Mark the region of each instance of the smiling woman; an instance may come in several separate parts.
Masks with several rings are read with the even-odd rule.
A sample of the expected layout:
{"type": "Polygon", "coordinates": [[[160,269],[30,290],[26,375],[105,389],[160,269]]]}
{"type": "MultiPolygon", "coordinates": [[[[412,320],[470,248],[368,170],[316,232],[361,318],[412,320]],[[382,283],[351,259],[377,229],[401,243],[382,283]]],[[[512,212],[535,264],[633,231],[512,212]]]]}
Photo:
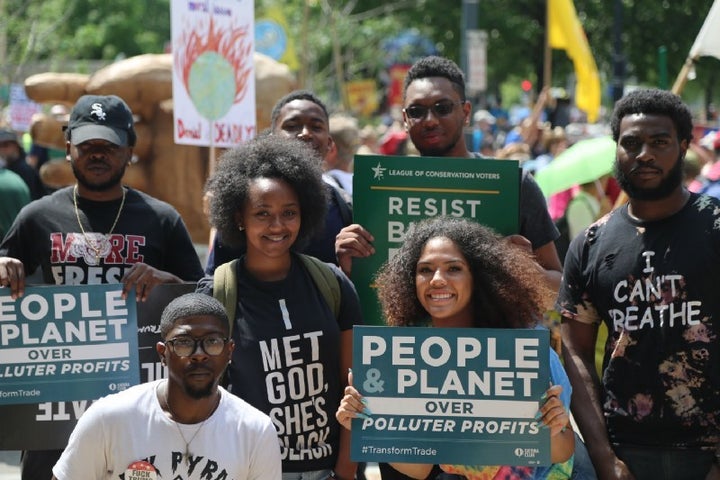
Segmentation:
{"type": "Polygon", "coordinates": [[[451,217],[437,217],[417,223],[408,233],[401,249],[383,268],[376,279],[379,298],[389,325],[402,325],[426,324],[428,315],[434,322],[446,318],[448,311],[444,304],[462,296],[462,306],[471,309],[462,313],[462,326],[477,327],[512,328],[533,326],[537,323],[541,306],[552,294],[538,278],[538,271],[528,254],[511,246],[490,229],[470,220],[451,217]],[[437,309],[437,318],[429,308],[437,309]]]}
{"type": "Polygon", "coordinates": [[[247,260],[257,260],[261,263],[265,264],[275,258],[288,256],[290,249],[297,239],[301,225],[300,218],[301,214],[300,205],[297,194],[287,182],[281,179],[265,178],[252,179],[249,185],[247,202],[242,211],[236,215],[239,228],[244,230],[247,241],[247,260]]]}
{"type": "MultiPolygon", "coordinates": [[[[240,258],[217,268],[214,278],[203,279],[198,285],[198,291],[225,297],[227,311],[233,311],[231,335],[236,345],[228,372],[231,391],[273,418],[282,450],[284,480],[329,477],[332,470],[342,479],[353,478],[354,467],[349,458],[349,442],[339,439],[345,435],[332,414],[344,387],[342,373],[350,367],[352,325],[362,323],[357,296],[348,278],[336,267],[297,253],[304,243],[324,224],[327,205],[319,158],[313,148],[311,127],[301,126],[297,138],[275,133],[256,139],[226,153],[208,184],[213,194],[210,204],[211,222],[216,226],[224,241],[245,249],[240,258]],[[308,266],[311,262],[321,273],[323,285],[318,284],[308,266]],[[326,290],[333,291],[334,302],[329,303],[326,290]],[[238,301],[230,300],[232,288],[238,301]]],[[[306,123],[290,115],[285,115],[284,129],[306,123]]],[[[285,106],[289,112],[300,102],[293,101],[285,106]]]]}
{"type": "MultiPolygon", "coordinates": [[[[540,273],[529,254],[505,241],[490,229],[471,220],[451,217],[436,217],[416,223],[408,233],[402,246],[394,256],[384,264],[376,278],[378,295],[387,323],[396,326],[422,326],[466,328],[537,328],[545,298],[548,293],[540,273]]],[[[509,478],[550,479],[571,478],[575,441],[568,414],[571,388],[556,352],[549,350],[550,386],[535,418],[540,420],[526,422],[523,427],[534,429],[550,428],[552,466],[546,467],[522,467],[490,465],[474,465],[472,457],[463,465],[439,465],[443,472],[462,475],[471,480],[509,478]]],[[[492,383],[491,373],[472,371],[465,378],[450,369],[440,382],[427,383],[427,376],[420,368],[420,375],[408,370],[398,382],[408,389],[417,388],[435,391],[446,389],[465,395],[463,401],[473,402],[482,397],[492,383]]],[[[351,427],[351,418],[362,417],[365,425],[375,420],[356,388],[349,386],[335,415],[347,429],[351,427]]],[[[391,463],[395,471],[415,478],[424,479],[433,471],[434,465],[391,463]]],[[[512,372],[502,372],[504,384],[516,393],[522,393],[525,375],[517,364],[512,372]]],[[[462,429],[482,428],[471,421],[462,429]]],[[[454,350],[459,355],[463,347],[457,345],[454,350]]],[[[516,428],[509,424],[501,428],[516,428]]]]}

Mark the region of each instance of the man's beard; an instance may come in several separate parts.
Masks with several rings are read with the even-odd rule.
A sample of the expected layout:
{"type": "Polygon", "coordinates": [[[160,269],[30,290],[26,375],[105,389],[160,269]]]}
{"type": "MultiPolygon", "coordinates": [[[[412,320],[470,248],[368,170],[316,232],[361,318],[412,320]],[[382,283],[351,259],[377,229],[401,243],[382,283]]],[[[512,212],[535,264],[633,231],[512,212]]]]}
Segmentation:
{"type": "Polygon", "coordinates": [[[214,381],[201,388],[192,388],[187,385],[184,386],[185,393],[192,398],[197,400],[209,397],[211,396],[216,386],[214,381]]]}
{"type": "Polygon", "coordinates": [[[658,186],[653,188],[641,188],[633,185],[630,175],[625,174],[619,167],[617,159],[614,164],[613,171],[615,177],[623,191],[625,191],[630,198],[638,200],[646,200],[651,201],[664,199],[668,197],[682,184],[683,178],[683,171],[684,157],[680,155],[674,166],[668,171],[668,175],[664,178],[658,186]]]}
{"type": "Polygon", "coordinates": [[[97,184],[89,182],[87,179],[77,167],[74,162],[71,162],[72,170],[79,184],[90,191],[99,192],[107,191],[120,183],[124,175],[127,166],[123,166],[118,172],[105,182],[97,184]]]}

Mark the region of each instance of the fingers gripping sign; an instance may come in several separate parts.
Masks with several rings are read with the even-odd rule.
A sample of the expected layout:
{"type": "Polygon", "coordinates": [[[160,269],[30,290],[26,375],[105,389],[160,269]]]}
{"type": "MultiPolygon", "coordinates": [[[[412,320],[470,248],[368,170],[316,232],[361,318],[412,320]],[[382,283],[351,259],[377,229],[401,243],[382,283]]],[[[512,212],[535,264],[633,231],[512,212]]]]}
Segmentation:
{"type": "Polygon", "coordinates": [[[10,295],[13,300],[23,296],[25,284],[25,275],[23,263],[14,258],[8,257],[2,257],[0,260],[0,287],[10,287],[10,295]]]}
{"type": "Polygon", "coordinates": [[[339,407],[336,413],[336,417],[339,423],[344,427],[349,430],[351,429],[351,420],[354,418],[368,419],[372,413],[367,407],[367,401],[353,386],[353,375],[351,370],[348,371],[348,385],[345,389],[344,394],[339,407]]]}

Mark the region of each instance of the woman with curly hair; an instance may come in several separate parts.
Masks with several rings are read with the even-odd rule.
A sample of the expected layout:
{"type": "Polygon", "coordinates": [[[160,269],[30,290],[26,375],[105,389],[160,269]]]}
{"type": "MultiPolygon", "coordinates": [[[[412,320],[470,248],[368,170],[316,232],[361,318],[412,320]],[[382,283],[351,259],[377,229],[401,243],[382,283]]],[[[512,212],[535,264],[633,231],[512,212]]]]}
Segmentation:
{"type": "Polygon", "coordinates": [[[538,321],[543,304],[551,293],[540,279],[541,274],[531,259],[525,252],[502,241],[498,235],[488,228],[465,219],[446,217],[437,217],[415,225],[396,254],[383,266],[376,279],[378,294],[388,325],[398,326],[415,325],[429,325],[432,315],[419,296],[419,261],[428,241],[443,238],[451,241],[460,252],[469,270],[472,282],[472,301],[468,307],[475,309],[470,327],[501,328],[521,328],[534,326],[538,321]]]}
{"type": "Polygon", "coordinates": [[[283,480],[324,480],[331,475],[344,480],[354,478],[355,466],[349,459],[349,433],[340,427],[332,413],[340,400],[346,381],[344,373],[351,364],[352,325],[362,323],[358,298],[352,283],[337,267],[297,253],[298,248],[323,226],[327,202],[320,161],[314,150],[303,142],[274,135],[266,135],[228,151],[222,156],[215,174],[207,183],[211,193],[209,205],[211,222],[226,241],[245,252],[239,259],[218,268],[214,274],[222,281],[207,276],[198,283],[198,291],[209,294],[226,292],[227,284],[235,281],[236,303],[230,294],[224,295],[232,323],[231,334],[236,346],[228,370],[229,390],[271,417],[277,430],[282,454],[283,480]],[[318,281],[318,268],[324,281],[335,286],[332,303],[328,297],[332,286],[323,288],[318,281]]]}
{"type": "MultiPolygon", "coordinates": [[[[468,328],[535,328],[539,322],[545,296],[549,294],[534,261],[524,251],[509,244],[490,229],[470,220],[447,217],[437,217],[419,222],[409,231],[401,248],[381,269],[376,279],[378,294],[387,323],[394,326],[422,326],[468,328]]],[[[568,415],[570,391],[569,382],[556,353],[549,349],[552,386],[545,393],[546,400],[540,408],[538,419],[551,431],[551,458],[554,464],[549,467],[535,467],[460,465],[392,464],[392,470],[382,466],[383,478],[400,478],[396,472],[418,479],[428,478],[440,472],[458,474],[471,479],[553,479],[570,478],[573,463],[574,437],[568,415]]],[[[341,424],[349,429],[353,417],[368,415],[359,393],[353,386],[348,386],[336,415],[341,424]]]]}

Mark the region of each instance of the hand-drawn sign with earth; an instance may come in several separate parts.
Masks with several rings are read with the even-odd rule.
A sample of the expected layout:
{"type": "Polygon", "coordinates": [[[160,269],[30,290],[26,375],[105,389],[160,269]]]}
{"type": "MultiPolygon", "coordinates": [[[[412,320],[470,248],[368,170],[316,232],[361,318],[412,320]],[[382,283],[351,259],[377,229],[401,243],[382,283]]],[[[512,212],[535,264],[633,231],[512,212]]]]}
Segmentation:
{"type": "Polygon", "coordinates": [[[249,35],[249,28],[245,26],[222,30],[211,18],[207,30],[199,26],[197,31],[185,32],[180,39],[179,46],[181,54],[176,57],[176,62],[183,84],[199,114],[211,121],[219,120],[228,113],[234,104],[239,103],[245,95],[252,70],[253,43],[249,35]]]}

